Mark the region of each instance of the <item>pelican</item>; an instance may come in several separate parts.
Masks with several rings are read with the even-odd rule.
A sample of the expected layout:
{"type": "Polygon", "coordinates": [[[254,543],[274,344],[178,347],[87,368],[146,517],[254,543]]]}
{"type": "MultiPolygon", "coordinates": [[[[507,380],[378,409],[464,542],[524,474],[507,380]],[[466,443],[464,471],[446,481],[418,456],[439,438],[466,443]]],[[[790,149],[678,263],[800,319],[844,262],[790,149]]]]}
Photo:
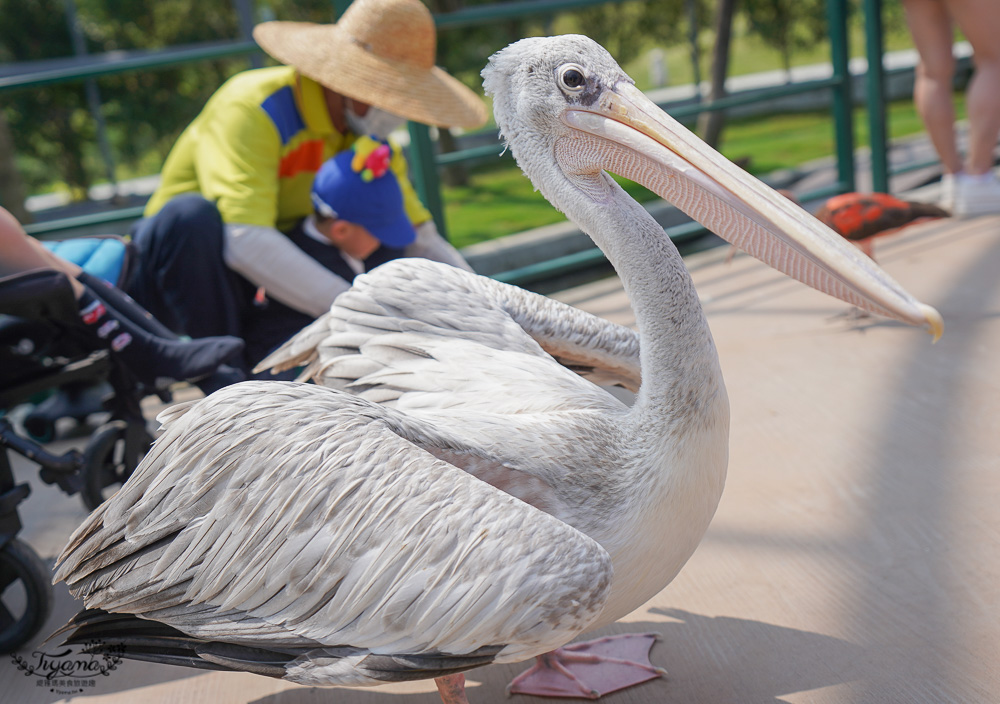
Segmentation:
{"type": "MultiPolygon", "coordinates": [[[[749,253],[816,288],[878,313],[941,333],[938,312],[912,298],[874,263],[798,208],[724,160],[655,106],[597,43],[576,35],[522,40],[493,55],[483,74],[501,132],[519,164],[542,194],[593,237],[619,272],[638,321],[638,334],[532,294],[433,262],[405,260],[376,269],[338,299],[331,313],[306,330],[270,363],[307,363],[324,385],[260,381],[236,385],[161,413],[164,433],[129,481],[79,527],[60,556],[57,574],[88,607],[63,628],[67,641],[124,644],[126,656],[192,666],[255,672],[309,685],[374,685],[389,681],[435,678],[444,703],[464,702],[464,670],[542,656],[635,610],[669,583],[695,550],[717,508],[728,462],[728,402],[716,350],[690,276],[664,230],[607,175],[606,169],[641,182],[749,253]],[[590,380],[636,387],[635,405],[624,405],[590,380]]],[[[612,685],[657,675],[638,663],[612,685]]],[[[540,675],[543,690],[562,666],[549,657],[540,675]]],[[[569,692],[590,697],[593,685],[574,681],[570,670],[569,692]]],[[[569,649],[563,661],[597,657],[569,649]]]]}

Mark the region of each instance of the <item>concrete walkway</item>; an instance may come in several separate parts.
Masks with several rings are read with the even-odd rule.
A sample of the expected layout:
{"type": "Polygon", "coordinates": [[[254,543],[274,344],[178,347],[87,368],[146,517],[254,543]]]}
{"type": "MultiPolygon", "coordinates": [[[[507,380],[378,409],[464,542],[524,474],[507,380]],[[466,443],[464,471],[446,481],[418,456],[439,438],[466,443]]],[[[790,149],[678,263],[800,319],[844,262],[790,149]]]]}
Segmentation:
{"type": "MultiPolygon", "coordinates": [[[[721,248],[688,259],[717,343],[732,405],[731,461],[727,489],[706,539],[675,582],[608,632],[659,631],[663,636],[650,655],[670,676],[604,698],[610,704],[678,702],[760,704],[767,702],[988,704],[1000,693],[1000,510],[1000,217],[993,217],[967,221],[943,220],[919,226],[878,242],[875,252],[886,269],[920,299],[938,307],[946,322],[945,338],[933,346],[925,333],[876,318],[854,323],[843,315],[847,308],[739,254],[729,265],[721,248]]],[[[23,675],[4,655],[0,676],[2,700],[29,704],[65,701],[154,704],[192,702],[273,704],[368,703],[432,704],[439,701],[430,682],[366,690],[316,690],[249,675],[214,673],[128,662],[73,695],[59,694],[23,675]]],[[[86,511],[55,489],[39,485],[23,508],[24,538],[49,559],[54,555],[86,511]]],[[[565,301],[629,325],[633,317],[616,278],[559,293],[565,301]]],[[[468,673],[470,698],[475,704],[502,702],[505,683],[524,666],[491,666],[468,673]]],[[[60,586],[49,632],[79,608],[60,586]]],[[[31,478],[35,472],[21,462],[18,477],[31,478]]]]}

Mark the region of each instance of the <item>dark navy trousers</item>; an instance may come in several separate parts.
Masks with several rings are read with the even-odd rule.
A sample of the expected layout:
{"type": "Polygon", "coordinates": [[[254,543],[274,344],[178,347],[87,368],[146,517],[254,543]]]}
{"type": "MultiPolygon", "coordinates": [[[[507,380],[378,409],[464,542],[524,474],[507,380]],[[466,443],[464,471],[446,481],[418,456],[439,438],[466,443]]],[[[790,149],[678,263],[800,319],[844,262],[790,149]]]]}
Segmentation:
{"type": "MultiPolygon", "coordinates": [[[[246,339],[246,320],[252,311],[255,289],[249,282],[228,268],[223,257],[223,223],[215,204],[196,194],[187,194],[173,198],[155,215],[136,222],[131,232],[136,254],[125,288],[127,293],[164,324],[176,332],[193,338],[221,335],[231,335],[246,339]]],[[[254,352],[247,349],[244,369],[256,361],[254,352]]]]}

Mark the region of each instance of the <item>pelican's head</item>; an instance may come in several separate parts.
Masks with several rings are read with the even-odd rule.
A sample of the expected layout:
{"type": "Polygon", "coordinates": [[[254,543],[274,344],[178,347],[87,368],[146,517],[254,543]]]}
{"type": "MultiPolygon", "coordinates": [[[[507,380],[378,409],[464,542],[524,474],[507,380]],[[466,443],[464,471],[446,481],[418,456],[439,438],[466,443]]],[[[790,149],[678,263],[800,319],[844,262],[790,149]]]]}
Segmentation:
{"type": "Polygon", "coordinates": [[[555,205],[602,197],[593,190],[593,175],[606,170],[641,183],[735,245],[774,268],[810,286],[861,308],[929,329],[937,340],[944,326],[937,311],[913,298],[875,263],[799,207],[727,160],[647,99],[604,48],[583,35],[523,39],[494,54],[483,72],[485,90],[493,99],[496,122],[519,164],[535,185],[555,205]]]}

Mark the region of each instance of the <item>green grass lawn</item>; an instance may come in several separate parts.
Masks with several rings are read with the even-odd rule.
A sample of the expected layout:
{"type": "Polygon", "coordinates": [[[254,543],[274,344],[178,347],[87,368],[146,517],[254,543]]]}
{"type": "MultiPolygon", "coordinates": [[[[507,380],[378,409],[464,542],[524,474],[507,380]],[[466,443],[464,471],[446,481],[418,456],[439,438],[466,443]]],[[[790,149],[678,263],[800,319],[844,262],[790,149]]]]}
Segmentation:
{"type": "MultiPolygon", "coordinates": [[[[564,217],[536,192],[511,159],[505,158],[497,167],[472,173],[468,187],[443,189],[449,238],[458,248],[532,228],[563,221],[564,217]]],[[[720,151],[730,159],[749,159],[747,170],[759,176],[834,154],[832,119],[827,112],[794,114],[783,114],[732,121],[727,125],[720,151]]],[[[923,132],[923,126],[909,99],[888,104],[889,137],[898,138],[923,132]]],[[[866,113],[859,109],[855,114],[855,134],[858,147],[868,145],[868,127],[866,113]]],[[[632,196],[643,202],[656,197],[635,183],[619,180],[632,196]]],[[[963,94],[955,94],[957,118],[965,119],[965,108],[963,94]]]]}
{"type": "MultiPolygon", "coordinates": [[[[832,121],[829,113],[783,114],[749,120],[735,121],[726,128],[721,152],[731,159],[750,158],[749,171],[759,176],[834,154],[834,143],[832,121]]],[[[890,138],[899,138],[924,132],[924,127],[909,99],[892,102],[887,107],[890,138]]],[[[854,115],[856,146],[866,146],[869,142],[868,120],[865,111],[857,110],[854,115]]],[[[964,95],[956,93],[955,100],[957,119],[965,119],[964,95]]]]}

